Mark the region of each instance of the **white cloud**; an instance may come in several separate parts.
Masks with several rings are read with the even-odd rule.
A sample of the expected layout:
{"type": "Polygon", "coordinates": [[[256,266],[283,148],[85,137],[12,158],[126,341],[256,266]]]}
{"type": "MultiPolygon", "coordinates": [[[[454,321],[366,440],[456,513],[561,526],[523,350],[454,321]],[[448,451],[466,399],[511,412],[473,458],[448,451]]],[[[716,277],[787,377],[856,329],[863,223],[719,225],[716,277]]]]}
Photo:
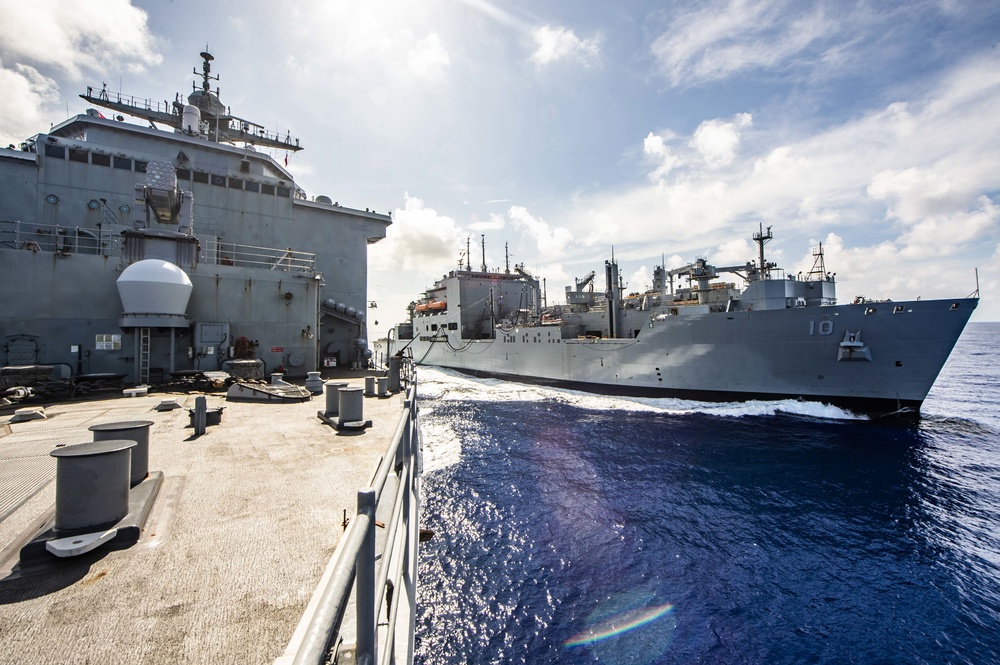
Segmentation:
{"type": "Polygon", "coordinates": [[[16,145],[45,126],[43,122],[43,109],[54,106],[58,101],[58,90],[55,82],[39,73],[36,69],[27,65],[17,64],[11,69],[5,68],[0,60],[0,90],[4,90],[0,97],[0,145],[5,146],[12,144],[16,145]]]}
{"type": "MultiPolygon", "coordinates": [[[[996,245],[1000,232],[1000,86],[1000,63],[995,55],[990,54],[961,63],[929,86],[928,92],[857,115],[850,120],[803,137],[786,136],[767,126],[781,121],[759,111],[752,120],[757,130],[749,136],[750,117],[705,120],[690,136],[680,137],[667,130],[649,134],[642,140],[643,158],[654,161],[651,182],[580,196],[566,223],[590,246],[629,243],[634,254],[644,247],[648,263],[657,261],[662,248],[679,252],[685,264],[709,247],[719,247],[709,258],[715,264],[739,264],[756,254],[746,241],[759,222],[775,225],[776,244],[769,246],[769,258],[781,258],[780,246],[800,247],[819,234],[835,230],[842,238],[827,248],[828,269],[841,274],[841,297],[848,291],[866,292],[865,282],[877,283],[880,297],[954,296],[954,286],[927,273],[927,265],[933,264],[938,275],[971,271],[971,261],[981,261],[984,280],[999,272],[980,254],[996,245]]],[[[798,266],[782,266],[792,272],[811,269],[812,256],[807,253],[798,266]]]]}
{"type": "Polygon", "coordinates": [[[369,248],[369,258],[373,271],[419,271],[423,274],[432,274],[454,263],[463,247],[461,242],[465,235],[451,218],[440,214],[435,210],[426,206],[421,199],[404,194],[404,208],[395,210],[392,216],[392,224],[388,229],[386,238],[369,248]]]}
{"type": "Polygon", "coordinates": [[[0,24],[3,28],[0,50],[0,138],[3,144],[16,143],[46,127],[49,113],[55,112],[60,97],[57,77],[74,81],[123,68],[131,72],[139,72],[162,61],[156,50],[157,40],[150,32],[145,11],[132,6],[127,0],[95,0],[88,2],[57,0],[45,2],[19,2],[15,0],[0,0],[0,24]]]}
{"type": "Polygon", "coordinates": [[[645,154],[653,158],[657,163],[656,169],[649,174],[650,179],[654,181],[659,181],[666,177],[674,167],[678,165],[680,158],[669,149],[665,142],[674,136],[669,132],[665,135],[650,132],[644,140],[643,146],[645,154]]]}
{"type": "Polygon", "coordinates": [[[48,68],[58,70],[72,80],[79,80],[87,73],[96,73],[123,66],[134,73],[161,62],[161,56],[155,51],[157,41],[150,32],[145,11],[132,5],[128,0],[90,0],[83,2],[72,0],[51,0],[43,2],[22,2],[18,0],[0,0],[0,25],[4,26],[0,49],[0,56],[9,61],[28,63],[43,69],[48,68]]]}
{"type": "Polygon", "coordinates": [[[544,257],[553,257],[563,254],[567,245],[574,239],[570,231],[562,227],[552,227],[544,220],[530,214],[523,206],[512,206],[507,214],[514,228],[519,229],[535,240],[538,252],[544,257]]]}
{"type": "Polygon", "coordinates": [[[757,251],[755,246],[751,246],[751,241],[746,237],[732,239],[718,246],[715,251],[708,253],[709,260],[715,265],[719,266],[726,265],[730,266],[735,265],[743,265],[746,261],[751,259],[756,255],[757,251]]]}
{"type": "Polygon", "coordinates": [[[643,293],[651,289],[653,280],[648,267],[643,265],[626,279],[626,291],[629,293],[643,293]]]}
{"type": "Polygon", "coordinates": [[[535,49],[530,58],[538,68],[563,60],[574,61],[586,67],[600,64],[600,47],[604,37],[599,34],[582,40],[570,29],[562,27],[553,27],[546,25],[534,30],[532,34],[535,49]]]}
{"type": "Polygon", "coordinates": [[[748,113],[739,113],[732,122],[726,122],[716,119],[703,122],[696,130],[690,142],[691,147],[700,153],[709,167],[714,168],[731,164],[736,156],[736,151],[739,146],[740,138],[739,130],[749,127],[752,122],[752,116],[748,113]]]}
{"type": "Polygon", "coordinates": [[[702,84],[729,77],[747,70],[771,67],[794,56],[799,57],[818,42],[826,42],[839,33],[837,22],[826,18],[822,10],[800,9],[800,5],[784,0],[757,1],[730,0],[678,15],[651,46],[660,72],[672,86],[702,84]],[[807,11],[811,13],[795,16],[796,11],[807,11]]]}

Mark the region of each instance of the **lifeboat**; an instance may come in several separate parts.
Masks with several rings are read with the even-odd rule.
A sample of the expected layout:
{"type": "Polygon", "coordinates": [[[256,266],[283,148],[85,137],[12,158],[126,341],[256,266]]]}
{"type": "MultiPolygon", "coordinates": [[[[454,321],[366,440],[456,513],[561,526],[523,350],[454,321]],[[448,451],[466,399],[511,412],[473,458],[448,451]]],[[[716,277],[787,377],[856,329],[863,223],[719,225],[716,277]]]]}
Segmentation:
{"type": "Polygon", "coordinates": [[[447,301],[430,301],[423,303],[418,303],[414,308],[416,312],[427,313],[437,313],[446,310],[447,306],[447,301]]]}

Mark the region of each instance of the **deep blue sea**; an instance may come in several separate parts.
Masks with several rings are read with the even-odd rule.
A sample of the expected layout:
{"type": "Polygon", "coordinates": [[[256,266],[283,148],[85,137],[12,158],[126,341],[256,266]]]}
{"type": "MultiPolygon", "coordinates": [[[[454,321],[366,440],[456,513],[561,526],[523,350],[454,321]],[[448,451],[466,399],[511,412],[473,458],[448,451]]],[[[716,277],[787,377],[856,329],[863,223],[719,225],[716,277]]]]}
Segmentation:
{"type": "Polygon", "coordinates": [[[1000,663],[1000,324],[981,323],[969,325],[923,407],[923,418],[911,423],[860,420],[836,408],[792,402],[709,404],[667,399],[614,398],[468,377],[427,367],[419,370],[425,466],[421,523],[437,533],[420,551],[417,663],[598,663],[617,664],[758,663],[1000,663]]]}

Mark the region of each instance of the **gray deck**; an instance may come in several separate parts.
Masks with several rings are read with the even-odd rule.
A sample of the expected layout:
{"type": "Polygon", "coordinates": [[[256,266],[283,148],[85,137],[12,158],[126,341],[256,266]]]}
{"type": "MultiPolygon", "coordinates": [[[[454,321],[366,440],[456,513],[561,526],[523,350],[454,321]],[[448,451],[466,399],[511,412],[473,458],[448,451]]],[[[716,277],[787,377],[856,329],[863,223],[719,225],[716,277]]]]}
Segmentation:
{"type": "MultiPolygon", "coordinates": [[[[10,434],[0,427],[0,636],[0,663],[190,662],[195,663],[249,662],[270,664],[284,652],[341,534],[344,511],[353,516],[358,488],[367,486],[401,416],[402,396],[364,399],[364,417],[374,424],[362,433],[339,434],[316,417],[326,404],[322,395],[300,404],[232,403],[217,395],[208,395],[208,407],[226,406],[221,424],[195,439],[187,409],[194,407],[195,394],[158,395],[66,403],[46,407],[47,419],[10,425],[10,434]],[[127,550],[93,553],[32,570],[13,569],[21,541],[34,535],[51,513],[55,504],[54,460],[47,455],[57,444],[90,441],[89,425],[142,418],[151,420],[149,470],[164,472],[164,482],[140,541],[127,550]],[[165,398],[174,398],[185,408],[159,413],[152,408],[165,398]]],[[[363,385],[363,379],[354,378],[351,385],[363,385]]]]}

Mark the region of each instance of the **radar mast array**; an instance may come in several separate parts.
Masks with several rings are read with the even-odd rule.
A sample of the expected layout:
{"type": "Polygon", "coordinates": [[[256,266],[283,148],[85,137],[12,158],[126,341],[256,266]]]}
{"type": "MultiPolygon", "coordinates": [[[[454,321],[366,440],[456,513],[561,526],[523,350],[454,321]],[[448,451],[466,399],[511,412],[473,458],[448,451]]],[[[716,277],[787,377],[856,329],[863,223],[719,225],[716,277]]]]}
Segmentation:
{"type": "MultiPolygon", "coordinates": [[[[200,54],[203,60],[201,90],[193,83],[193,90],[185,104],[178,93],[173,102],[162,102],[109,92],[105,83],[98,92],[91,86],[80,97],[93,105],[146,120],[155,129],[159,123],[213,142],[235,144],[239,143],[256,147],[282,149],[294,152],[303,149],[297,138],[293,138],[288,131],[284,136],[274,132],[270,132],[262,125],[231,115],[228,108],[220,101],[218,87],[213,94],[209,81],[219,81],[219,75],[211,76],[211,62],[215,58],[206,50],[200,54]],[[183,128],[186,105],[197,107],[200,112],[200,127],[189,132],[183,128]]],[[[195,68],[193,74],[200,74],[195,68]]]]}

